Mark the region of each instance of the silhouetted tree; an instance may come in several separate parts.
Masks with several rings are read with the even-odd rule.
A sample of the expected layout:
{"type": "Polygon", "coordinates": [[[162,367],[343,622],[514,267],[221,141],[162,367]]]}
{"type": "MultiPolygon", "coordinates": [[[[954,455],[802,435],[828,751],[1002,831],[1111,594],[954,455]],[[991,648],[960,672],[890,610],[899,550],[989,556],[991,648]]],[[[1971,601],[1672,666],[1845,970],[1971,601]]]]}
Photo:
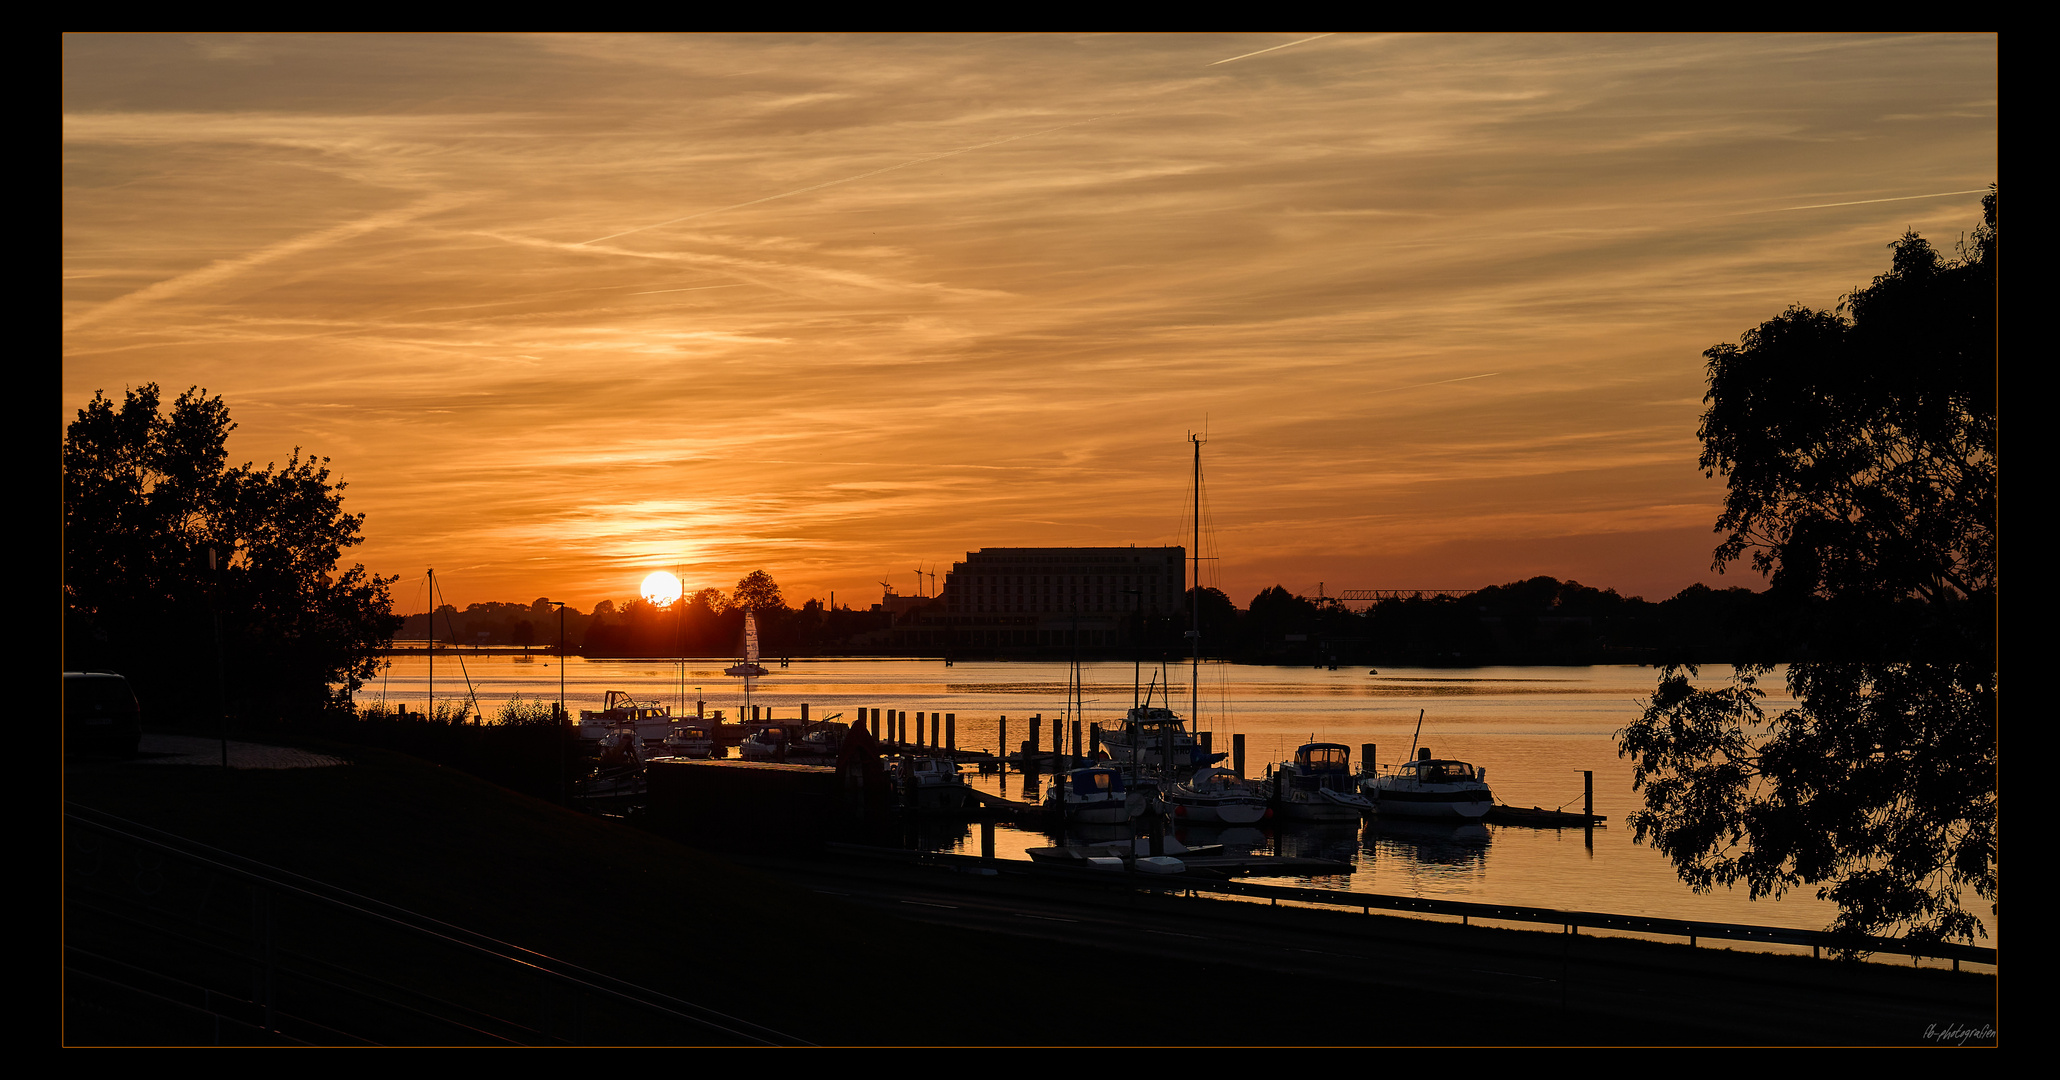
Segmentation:
{"type": "Polygon", "coordinates": [[[386,643],[400,622],[390,613],[389,580],[368,574],[361,565],[339,570],[341,551],[359,543],[363,517],[342,511],[342,483],[331,483],[326,459],[293,457],[285,467],[227,466],[226,440],[234,425],[222,400],[190,388],[164,413],[155,383],[128,391],[119,407],[99,392],[68,427],[62,451],[66,665],[121,670],[158,714],[212,712],[215,655],[213,619],[217,611],[230,696],[246,710],[272,717],[306,712],[348,695],[375,672],[374,649],[386,643]]]}
{"type": "Polygon", "coordinates": [[[1728,480],[1717,566],[1750,552],[1778,596],[1797,606],[1798,646],[1807,652],[1787,673],[1797,707],[1767,719],[1759,704],[1766,663],[1744,663],[1726,689],[1695,689],[1692,668],[1668,667],[1641,720],[1620,733],[1620,751],[1633,759],[1646,808],[1630,818],[1639,838],[1652,841],[1698,891],[1744,879],[1755,898],[1809,882],[1840,907],[1834,930],[1873,934],[1900,930],[1917,939],[1972,939],[1980,926],[1959,904],[1963,889],[1993,901],[1997,897],[1996,484],[1996,193],[1984,198],[1984,221],[1958,260],[1946,260],[1914,233],[1894,243],[1891,269],[1830,314],[1795,307],[1731,344],[1709,349],[1702,466],[1728,480]]]}
{"type": "Polygon", "coordinates": [[[784,601],[778,586],[770,574],[761,569],[752,571],[739,581],[731,597],[732,604],[736,607],[762,614],[766,612],[784,608],[784,601]]]}

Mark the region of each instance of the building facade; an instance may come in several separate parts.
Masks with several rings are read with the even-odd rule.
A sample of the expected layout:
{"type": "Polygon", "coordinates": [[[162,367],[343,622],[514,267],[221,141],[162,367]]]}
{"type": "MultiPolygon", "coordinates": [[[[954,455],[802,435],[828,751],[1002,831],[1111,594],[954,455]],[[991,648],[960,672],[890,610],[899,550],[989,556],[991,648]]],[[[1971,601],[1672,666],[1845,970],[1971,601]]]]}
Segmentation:
{"type": "Polygon", "coordinates": [[[1181,547],[982,548],[954,563],[937,600],[897,623],[897,643],[910,647],[973,651],[1079,647],[1092,649],[1129,646],[1143,641],[1152,626],[1175,619],[1184,613],[1185,548],[1181,547]]]}

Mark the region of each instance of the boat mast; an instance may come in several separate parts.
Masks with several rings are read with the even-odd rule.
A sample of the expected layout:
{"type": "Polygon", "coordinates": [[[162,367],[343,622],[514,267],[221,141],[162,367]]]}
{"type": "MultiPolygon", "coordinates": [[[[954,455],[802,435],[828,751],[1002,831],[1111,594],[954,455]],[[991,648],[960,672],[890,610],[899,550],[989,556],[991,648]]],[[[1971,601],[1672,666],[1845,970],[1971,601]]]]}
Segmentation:
{"type": "Polygon", "coordinates": [[[1193,480],[1194,488],[1193,523],[1194,551],[1191,557],[1193,561],[1193,587],[1190,595],[1192,652],[1191,671],[1191,701],[1190,722],[1199,726],[1199,656],[1201,637],[1199,628],[1200,584],[1200,508],[1201,488],[1200,447],[1205,439],[1190,433],[1189,438],[1193,446],[1193,480]]]}

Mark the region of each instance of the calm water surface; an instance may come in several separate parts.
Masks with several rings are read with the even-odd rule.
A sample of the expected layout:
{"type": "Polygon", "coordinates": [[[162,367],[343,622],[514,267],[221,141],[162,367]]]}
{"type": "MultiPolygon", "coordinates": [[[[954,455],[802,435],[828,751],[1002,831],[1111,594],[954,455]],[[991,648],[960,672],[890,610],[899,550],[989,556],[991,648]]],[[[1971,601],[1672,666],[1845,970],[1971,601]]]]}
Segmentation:
{"type": "MultiPolygon", "coordinates": [[[[1282,851],[1351,861],[1355,874],[1280,882],[1388,894],[1817,929],[1829,924],[1836,908],[1807,889],[1776,899],[1749,900],[1744,887],[1698,895],[1682,884],[1664,857],[1634,839],[1625,817],[1640,806],[1628,763],[1616,754],[1615,733],[1636,718],[1655,684],[1655,670],[1634,666],[1344,670],[1340,671],[1204,663],[1199,681],[1201,729],[1213,731],[1215,749],[1230,750],[1232,732],[1246,735],[1247,775],[1256,776],[1311,740],[1347,743],[1358,761],[1361,743],[1374,743],[1383,765],[1405,760],[1422,711],[1421,746],[1484,768],[1497,800],[1514,806],[1580,809],[1584,770],[1593,770],[1595,810],[1609,821],[1593,831],[1383,822],[1288,830],[1279,837],[1282,851]]],[[[954,714],[960,748],[997,749],[1003,716],[1011,746],[1028,737],[1030,716],[1041,713],[1048,747],[1052,720],[1066,713],[1069,670],[1067,664],[836,659],[802,660],[759,680],[751,700],[782,717],[796,716],[805,701],[813,718],[854,717],[860,707],[954,714]]],[[[697,695],[734,721],[744,700],[740,681],[719,673],[732,660],[595,661],[573,658],[563,668],[568,708],[597,708],[611,688],[690,711],[697,695]]],[[[561,670],[553,657],[465,656],[440,655],[435,663],[435,697],[442,702],[474,695],[489,718],[512,696],[557,700],[561,670]]],[[[1134,699],[1132,664],[1083,664],[1085,720],[1115,726],[1134,699]]],[[[360,692],[359,699],[424,707],[430,673],[425,657],[396,657],[387,672],[360,692]]],[[[1187,717],[1192,696],[1186,667],[1143,670],[1141,681],[1171,690],[1174,708],[1187,717]]],[[[1186,842],[1273,847],[1271,831],[1233,830],[1222,836],[1197,828],[1175,833],[1186,842]]],[[[1056,841],[1052,835],[999,827],[996,854],[1009,858],[1056,841]]],[[[978,851],[977,830],[953,826],[932,841],[947,850],[978,851]]],[[[1762,682],[1769,714],[1791,704],[1779,671],[1762,682]]],[[[1025,798],[1024,777],[977,778],[982,787],[1025,798]]],[[[1704,685],[1723,685],[1731,669],[1712,665],[1700,671],[1704,685]]]]}

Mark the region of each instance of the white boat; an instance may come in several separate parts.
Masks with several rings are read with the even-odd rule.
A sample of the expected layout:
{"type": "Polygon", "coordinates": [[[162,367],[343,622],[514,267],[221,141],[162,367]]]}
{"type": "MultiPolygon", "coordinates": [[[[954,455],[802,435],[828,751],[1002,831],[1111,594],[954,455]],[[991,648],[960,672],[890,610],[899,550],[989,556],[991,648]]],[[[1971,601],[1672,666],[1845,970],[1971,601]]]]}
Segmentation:
{"type": "Polygon", "coordinates": [[[670,708],[653,703],[636,701],[626,692],[618,690],[606,691],[603,710],[581,710],[575,727],[581,739],[600,740],[617,731],[626,728],[633,729],[639,742],[657,742],[666,738],[675,723],[670,708]]]}
{"type": "Polygon", "coordinates": [[[931,756],[891,758],[886,764],[888,773],[901,795],[903,806],[921,810],[957,810],[963,808],[971,798],[971,788],[956,763],[948,759],[931,756]]]}
{"type": "Polygon", "coordinates": [[[1493,797],[1483,771],[1464,761],[1432,758],[1430,748],[1421,748],[1417,759],[1390,770],[1363,777],[1359,786],[1381,815],[1470,821],[1482,819],[1493,806],[1493,797]]]}
{"type": "Polygon", "coordinates": [[[1297,748],[1294,759],[1271,769],[1262,787],[1282,818],[1298,821],[1350,821],[1374,812],[1374,804],[1360,792],[1350,770],[1350,749],[1341,743],[1309,743],[1297,748]]]}
{"type": "Polygon", "coordinates": [[[724,748],[715,740],[713,726],[706,722],[691,720],[681,724],[676,724],[663,740],[666,751],[673,756],[691,758],[725,757],[724,748]]]}
{"type": "Polygon", "coordinates": [[[620,729],[602,736],[596,748],[597,755],[589,776],[576,782],[574,796],[583,800],[616,800],[641,796],[645,791],[645,771],[641,743],[627,724],[620,729]]]}
{"type": "Polygon", "coordinates": [[[1193,768],[1200,753],[1199,745],[1180,718],[1169,707],[1142,705],[1130,709],[1123,727],[1102,731],[1101,741],[1113,760],[1153,768],[1163,768],[1170,757],[1173,769],[1193,768]]]}
{"type": "Polygon", "coordinates": [[[1148,803],[1145,791],[1127,783],[1121,771],[1108,767],[1087,767],[1073,770],[1055,781],[1045,795],[1043,805],[1047,812],[1064,814],[1069,820],[1090,824],[1121,824],[1144,813],[1148,803]]]}
{"type": "Polygon", "coordinates": [[[760,724],[739,745],[740,757],[748,761],[784,761],[788,744],[786,728],[776,724],[760,724]]]}
{"type": "Polygon", "coordinates": [[[1270,812],[1265,798],[1228,770],[1216,768],[1203,768],[1187,781],[1173,785],[1165,794],[1170,814],[1177,822],[1194,824],[1247,825],[1262,821],[1270,812]]]}

